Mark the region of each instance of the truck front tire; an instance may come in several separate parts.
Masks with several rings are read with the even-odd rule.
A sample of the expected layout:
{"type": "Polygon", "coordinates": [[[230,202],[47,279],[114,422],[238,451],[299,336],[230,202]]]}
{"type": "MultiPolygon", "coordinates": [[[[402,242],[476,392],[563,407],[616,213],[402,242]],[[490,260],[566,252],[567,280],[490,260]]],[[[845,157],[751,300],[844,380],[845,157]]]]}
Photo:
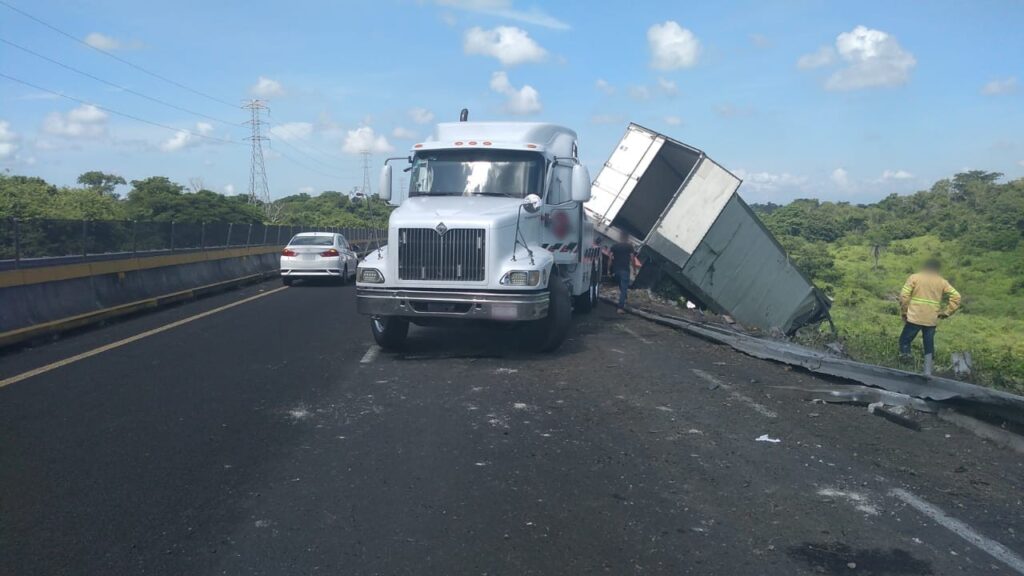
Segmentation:
{"type": "Polygon", "coordinates": [[[590,284],[587,291],[575,297],[574,298],[574,311],[585,314],[590,312],[597,306],[599,295],[599,283],[598,285],[599,271],[592,271],[590,284]]]}
{"type": "Polygon", "coordinates": [[[546,318],[536,321],[527,332],[528,344],[531,349],[540,352],[552,352],[558,349],[566,338],[571,321],[572,307],[571,295],[564,281],[558,276],[553,276],[549,283],[549,301],[548,314],[546,318]]]}
{"type": "Polygon", "coordinates": [[[395,317],[373,317],[371,320],[371,328],[376,343],[382,348],[388,350],[393,350],[401,348],[404,344],[408,335],[409,323],[407,320],[395,317]]]}

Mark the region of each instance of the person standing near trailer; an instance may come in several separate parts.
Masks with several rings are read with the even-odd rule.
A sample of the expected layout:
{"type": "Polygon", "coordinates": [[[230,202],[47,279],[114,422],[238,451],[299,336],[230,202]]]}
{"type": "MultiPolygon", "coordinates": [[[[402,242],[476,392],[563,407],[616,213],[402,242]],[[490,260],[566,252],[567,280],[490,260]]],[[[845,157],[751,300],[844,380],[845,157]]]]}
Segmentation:
{"type": "Polygon", "coordinates": [[[632,244],[627,241],[622,240],[611,247],[612,264],[611,265],[613,275],[617,280],[620,292],[617,307],[617,313],[624,314],[624,310],[627,299],[628,291],[631,281],[631,266],[635,266],[638,270],[642,265],[637,257],[636,252],[632,244]]]}
{"type": "Polygon", "coordinates": [[[924,374],[930,376],[933,368],[934,348],[934,336],[938,320],[947,318],[959,309],[962,296],[950,283],[939,274],[941,263],[936,259],[929,259],[924,265],[921,272],[913,274],[908,278],[900,293],[901,314],[905,324],[899,340],[900,356],[908,360],[911,354],[911,345],[918,332],[922,333],[924,348],[924,374]]]}

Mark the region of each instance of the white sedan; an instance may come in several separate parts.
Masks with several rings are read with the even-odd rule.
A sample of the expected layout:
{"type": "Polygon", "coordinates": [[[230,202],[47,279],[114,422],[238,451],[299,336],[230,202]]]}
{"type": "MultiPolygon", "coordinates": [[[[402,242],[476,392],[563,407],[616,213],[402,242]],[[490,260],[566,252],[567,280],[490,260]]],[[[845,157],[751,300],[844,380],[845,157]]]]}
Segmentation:
{"type": "Polygon", "coordinates": [[[345,238],[340,234],[317,232],[299,233],[291,239],[286,247],[282,250],[280,260],[280,271],[283,283],[290,286],[294,278],[337,278],[343,283],[355,277],[358,261],[357,256],[345,238]]]}

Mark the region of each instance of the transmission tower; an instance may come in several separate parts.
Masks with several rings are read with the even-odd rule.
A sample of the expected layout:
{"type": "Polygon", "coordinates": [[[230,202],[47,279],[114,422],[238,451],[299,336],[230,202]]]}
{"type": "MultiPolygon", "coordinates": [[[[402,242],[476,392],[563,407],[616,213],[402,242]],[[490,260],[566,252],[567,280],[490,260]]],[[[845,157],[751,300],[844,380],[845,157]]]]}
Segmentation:
{"type": "Polygon", "coordinates": [[[367,149],[363,149],[360,153],[362,157],[363,183],[360,192],[368,199],[371,193],[370,176],[371,152],[367,149]]]}
{"type": "Polygon", "coordinates": [[[251,126],[251,134],[249,138],[251,145],[251,155],[249,193],[249,203],[255,205],[263,204],[265,210],[270,210],[270,193],[265,169],[262,142],[270,139],[262,134],[262,111],[269,108],[263,100],[254,99],[247,102],[243,107],[250,110],[251,118],[247,123],[251,126]]]}

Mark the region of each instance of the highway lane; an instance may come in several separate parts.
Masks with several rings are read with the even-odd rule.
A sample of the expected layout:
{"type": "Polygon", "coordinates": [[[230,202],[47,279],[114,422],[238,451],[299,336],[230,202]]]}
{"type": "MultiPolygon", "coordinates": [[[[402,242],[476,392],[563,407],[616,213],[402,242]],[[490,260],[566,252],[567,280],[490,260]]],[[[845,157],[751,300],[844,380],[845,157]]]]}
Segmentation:
{"type": "MultiPolygon", "coordinates": [[[[571,340],[553,357],[523,353],[503,331],[414,329],[407,352],[375,354],[365,319],[356,315],[350,287],[297,285],[0,389],[0,574],[633,574],[1014,574],[1013,559],[1024,551],[1024,467],[1020,458],[927,416],[916,433],[867,414],[862,407],[813,404],[807,392],[772,386],[822,386],[824,381],[607,310],[576,318],[571,340]],[[942,509],[983,538],[973,544],[915,508],[896,489],[942,509]],[[780,443],[755,441],[764,434],[780,443]]],[[[0,379],[278,287],[270,282],[187,304],[0,357],[0,379]]]]}

